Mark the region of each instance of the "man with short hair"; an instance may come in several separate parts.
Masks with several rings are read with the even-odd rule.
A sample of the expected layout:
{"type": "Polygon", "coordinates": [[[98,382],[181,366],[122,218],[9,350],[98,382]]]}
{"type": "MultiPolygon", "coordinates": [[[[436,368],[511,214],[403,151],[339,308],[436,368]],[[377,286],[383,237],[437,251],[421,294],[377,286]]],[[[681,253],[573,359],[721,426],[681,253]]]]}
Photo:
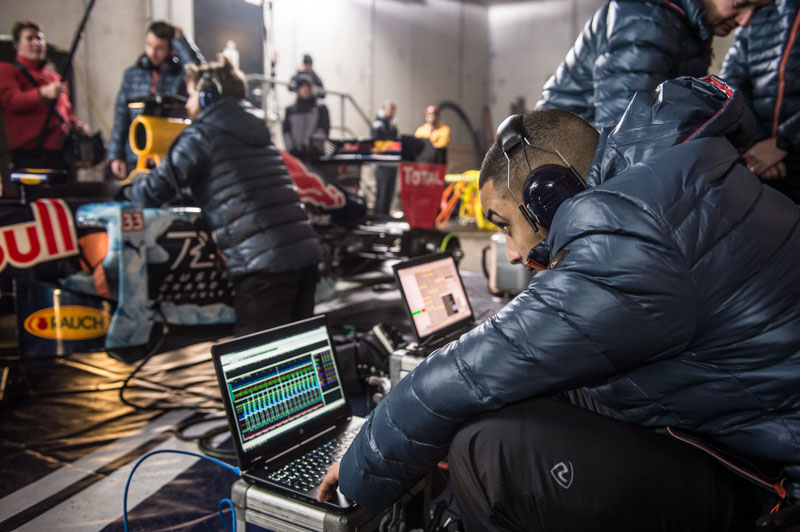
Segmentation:
{"type": "Polygon", "coordinates": [[[425,118],[425,123],[418,127],[415,132],[415,137],[420,138],[428,139],[435,148],[447,148],[450,140],[450,128],[440,120],[440,111],[438,106],[434,105],[429,105],[425,110],[424,114],[425,118]]]}
{"type": "Polygon", "coordinates": [[[195,46],[183,33],[181,29],[163,21],[155,21],[148,26],[145,38],[145,50],[134,65],[126,69],[115,104],[114,121],[107,155],[113,175],[123,180],[136,165],[137,160],[128,143],[130,125],[141,112],[141,108],[130,108],[129,101],[155,94],[186,97],[184,65],[205,63],[203,56],[195,46]]]}
{"type": "Polygon", "coordinates": [[[247,87],[244,75],[233,67],[226,56],[223,62],[188,69],[186,110],[193,122],[178,135],[161,165],[151,172],[135,174],[133,184],[122,192],[126,198],[155,208],[177,199],[181,203],[199,206],[224,264],[234,284],[235,334],[240,336],[309,317],[313,314],[315,290],[321,253],[315,232],[281,157],[274,145],[262,114],[246,100],[247,87]]]}
{"type": "Polygon", "coordinates": [[[325,96],[324,86],[322,80],[314,70],[312,57],[308,54],[304,54],[302,62],[293,76],[290,81],[289,88],[292,91],[297,91],[300,79],[304,79],[310,82],[311,91],[317,100],[324,100],[325,96]]]}
{"type": "Polygon", "coordinates": [[[574,112],[599,129],[618,121],[636,91],[653,89],[666,80],[681,76],[703,76],[707,73],[711,58],[711,40],[714,35],[724,36],[738,26],[747,26],[754,13],[772,0],[652,0],[636,1],[612,0],[602,6],[588,22],[556,72],[545,84],[542,95],[536,107],[540,109],[559,108],[574,112]]]}
{"type": "Polygon", "coordinates": [[[494,317],[428,357],[397,385],[372,413],[340,463],[330,467],[319,496],[326,500],[339,481],[342,493],[372,510],[390,503],[447,454],[452,485],[467,530],[752,531],[756,517],[800,498],[800,397],[796,370],[800,361],[800,309],[796,267],[800,258],[800,209],[784,196],[763,184],[739,162],[739,151],[752,134],[752,118],[738,93],[717,78],[686,78],[664,82],[657,91],[638,91],[617,126],[598,133],[582,119],[564,110],[540,110],[509,118],[498,129],[498,138],[485,157],[480,176],[481,201],[486,217],[505,232],[508,260],[541,269],[527,288],[494,317]],[[550,251],[545,258],[532,252],[543,242],[550,251]]]}

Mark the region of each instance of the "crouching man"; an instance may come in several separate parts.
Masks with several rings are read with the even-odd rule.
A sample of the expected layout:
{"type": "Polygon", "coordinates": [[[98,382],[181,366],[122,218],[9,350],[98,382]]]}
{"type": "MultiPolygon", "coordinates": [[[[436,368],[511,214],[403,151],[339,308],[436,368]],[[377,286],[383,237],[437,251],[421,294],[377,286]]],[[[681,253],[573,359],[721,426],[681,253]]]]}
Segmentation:
{"type": "Polygon", "coordinates": [[[506,119],[483,163],[480,176],[481,200],[486,216],[506,233],[509,261],[544,269],[519,296],[488,321],[427,358],[378,405],[339,464],[330,468],[319,497],[327,498],[338,484],[344,494],[369,508],[380,508],[395,498],[449,452],[451,481],[467,530],[644,530],[713,531],[752,530],[756,519],[778,504],[789,505],[800,495],[800,400],[797,371],[800,361],[800,294],[797,269],[800,258],[800,209],[739,164],[739,149],[747,144],[754,123],[739,94],[718,79],[678,78],[636,95],[617,126],[598,133],[584,120],[564,110],[539,110],[506,119]],[[543,263],[532,250],[542,243],[551,251],[543,263]]]}

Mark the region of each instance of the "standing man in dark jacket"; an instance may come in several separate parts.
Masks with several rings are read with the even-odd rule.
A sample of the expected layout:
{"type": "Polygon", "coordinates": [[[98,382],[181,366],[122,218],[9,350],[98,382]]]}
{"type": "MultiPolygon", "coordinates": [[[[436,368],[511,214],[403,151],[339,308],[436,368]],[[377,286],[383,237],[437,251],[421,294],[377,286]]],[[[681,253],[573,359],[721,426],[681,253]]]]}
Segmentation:
{"type": "Polygon", "coordinates": [[[289,90],[296,91],[301,79],[305,79],[311,82],[311,91],[321,104],[325,97],[325,92],[323,82],[313,68],[313,58],[308,54],[304,54],[302,62],[291,79],[289,85],[289,90]]]}
{"type": "Polygon", "coordinates": [[[800,22],[800,2],[796,0],[775,0],[774,4],[767,6],[756,15],[749,26],[738,30],[735,42],[726,56],[721,75],[741,92],[756,116],[758,129],[755,142],[744,154],[748,168],[768,184],[790,196],[796,203],[800,203],[800,45],[798,41],[797,26],[800,22]]]}
{"type": "Polygon", "coordinates": [[[317,265],[320,260],[320,250],[315,233],[279,153],[273,145],[264,119],[246,100],[246,82],[242,73],[234,69],[226,57],[224,62],[201,67],[190,66],[187,76],[188,101],[185,108],[193,121],[174,142],[163,164],[149,173],[137,174],[134,182],[126,192],[128,199],[141,202],[146,206],[160,206],[176,198],[200,207],[235,287],[236,336],[246,334],[311,316],[313,312],[315,287],[318,279],[317,265]]]}
{"type": "Polygon", "coordinates": [[[297,83],[297,98],[295,103],[286,109],[283,127],[284,142],[286,151],[298,158],[307,162],[314,152],[321,152],[322,142],[328,138],[330,127],[328,109],[324,104],[320,104],[312,92],[312,84],[309,77],[301,77],[297,83]]]}
{"type": "Polygon", "coordinates": [[[711,57],[711,39],[714,35],[725,36],[737,26],[746,26],[756,10],[771,0],[611,0],[597,11],[588,22],[556,72],[545,84],[542,96],[536,107],[540,109],[559,108],[574,112],[599,129],[618,121],[636,91],[653,89],[665,80],[680,76],[704,76],[707,72],[711,57]]]}
{"type": "MultiPolygon", "coordinates": [[[[375,165],[376,189],[376,194],[374,210],[375,214],[388,215],[394,196],[397,172],[397,165],[375,165]]],[[[383,103],[371,127],[371,135],[374,140],[385,141],[398,140],[398,131],[395,119],[396,105],[394,101],[388,100],[383,103]]]]}
{"type": "Polygon", "coordinates": [[[797,368],[800,363],[800,312],[797,265],[800,261],[800,208],[738,164],[738,147],[752,135],[752,117],[739,94],[716,78],[681,78],[663,83],[657,91],[638,91],[618,125],[598,133],[577,116],[562,110],[537,110],[504,122],[480,170],[481,203],[487,218],[506,232],[508,260],[533,265],[528,252],[545,240],[552,253],[528,288],[488,321],[431,355],[401,381],[374,410],[340,463],[330,468],[320,498],[328,497],[339,478],[342,493],[370,508],[380,508],[398,496],[449,451],[451,481],[468,530],[751,531],[758,515],[800,498],[800,399],[797,368]],[[731,466],[745,463],[763,468],[761,475],[735,476],[718,459],[731,466]]]}
{"type": "Polygon", "coordinates": [[[126,70],[116,99],[112,132],[107,154],[112,173],[119,179],[124,179],[135,166],[137,159],[130,148],[128,140],[131,122],[141,113],[141,108],[131,108],[128,104],[130,100],[144,97],[152,94],[186,96],[184,64],[203,64],[205,60],[200,52],[181,30],[166,22],[156,21],[148,27],[145,39],[145,51],[135,64],[126,70]]]}

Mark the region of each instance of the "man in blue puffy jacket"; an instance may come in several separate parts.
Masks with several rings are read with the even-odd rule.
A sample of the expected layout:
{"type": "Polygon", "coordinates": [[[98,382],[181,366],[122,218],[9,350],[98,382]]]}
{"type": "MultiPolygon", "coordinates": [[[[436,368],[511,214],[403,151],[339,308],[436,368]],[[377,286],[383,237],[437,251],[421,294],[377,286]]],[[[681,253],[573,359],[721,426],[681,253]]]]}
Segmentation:
{"type": "Polygon", "coordinates": [[[714,35],[725,36],[738,26],[747,26],[755,11],[772,0],[611,0],[600,8],[588,22],[556,72],[546,83],[536,108],[559,108],[569,110],[579,115],[598,129],[618,121],[636,91],[654,89],[663,81],[680,76],[703,76],[707,73],[711,57],[711,40],[714,35]]]}
{"type": "Polygon", "coordinates": [[[233,301],[236,317],[235,335],[240,336],[312,316],[321,252],[316,235],[280,154],[274,145],[262,113],[246,101],[247,85],[243,73],[232,66],[225,56],[222,62],[188,69],[186,110],[192,121],[174,140],[162,164],[148,173],[137,173],[131,185],[123,190],[124,197],[148,207],[159,207],[169,203],[199,206],[235,290],[233,301]]]}
{"type": "MultiPolygon", "coordinates": [[[[186,73],[184,65],[205,63],[204,57],[191,40],[184,35],[181,29],[163,21],[155,21],[148,26],[145,38],[145,51],[137,60],[135,64],[125,70],[114,108],[114,121],[107,155],[113,175],[120,179],[124,179],[136,164],[136,156],[131,150],[128,140],[130,126],[133,121],[142,111],[141,107],[129,107],[129,101],[155,94],[186,97],[184,78],[186,73]]],[[[185,116],[179,108],[177,116],[185,116]]]]}
{"type": "Polygon", "coordinates": [[[790,196],[796,203],[800,203],[800,47],[797,42],[800,19],[800,0],[777,0],[756,14],[749,26],[738,31],[734,43],[726,56],[720,75],[740,91],[756,116],[758,129],[754,143],[744,154],[748,168],[768,184],[790,196]]]}
{"type": "Polygon", "coordinates": [[[638,92],[617,126],[598,133],[579,117],[562,110],[534,111],[523,116],[515,144],[504,123],[481,168],[481,202],[487,217],[506,232],[509,261],[535,265],[530,251],[543,241],[551,252],[528,287],[493,318],[431,355],[397,385],[373,411],[341,461],[330,468],[319,497],[327,498],[338,482],[342,493],[369,508],[380,508],[393,500],[448,453],[452,485],[468,530],[751,530],[757,517],[778,503],[791,504],[800,494],[800,312],[797,265],[800,260],[800,209],[783,195],[764,185],[740,163],[738,149],[750,141],[754,120],[739,94],[716,78],[681,78],[663,83],[657,90],[638,92]]]}

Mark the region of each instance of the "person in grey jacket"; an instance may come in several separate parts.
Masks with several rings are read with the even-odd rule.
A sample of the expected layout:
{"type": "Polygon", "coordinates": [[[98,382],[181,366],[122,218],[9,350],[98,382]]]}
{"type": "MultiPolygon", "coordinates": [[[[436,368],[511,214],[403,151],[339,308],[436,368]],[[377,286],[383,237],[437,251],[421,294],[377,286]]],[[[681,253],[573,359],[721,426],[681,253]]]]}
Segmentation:
{"type": "Polygon", "coordinates": [[[148,26],[145,38],[145,51],[134,64],[126,70],[116,99],[114,111],[114,121],[107,155],[113,175],[123,180],[135,166],[137,160],[128,143],[130,125],[142,109],[128,107],[129,101],[155,94],[186,97],[186,91],[184,79],[186,74],[184,65],[205,63],[205,59],[195,45],[185,36],[181,30],[166,22],[156,21],[148,26]]]}
{"type": "Polygon", "coordinates": [[[297,82],[297,98],[295,103],[286,109],[283,125],[283,133],[285,148],[292,155],[304,161],[308,162],[312,155],[322,153],[322,144],[328,137],[330,129],[330,123],[328,110],[326,106],[318,102],[312,91],[312,83],[310,77],[301,77],[297,82]]]}
{"type": "Polygon", "coordinates": [[[800,2],[796,0],[777,0],[756,14],[750,25],[737,31],[736,38],[726,56],[720,75],[742,92],[757,118],[758,130],[754,143],[744,154],[748,168],[768,184],[790,196],[796,203],[800,203],[800,47],[798,43],[797,23],[800,18],[800,2]]]}
{"type": "Polygon", "coordinates": [[[149,173],[137,173],[132,184],[123,192],[126,198],[154,208],[175,201],[199,206],[223,262],[234,284],[235,334],[239,336],[311,316],[321,254],[317,238],[280,154],[273,144],[263,116],[246,99],[246,82],[243,75],[225,57],[224,62],[200,67],[190,66],[187,75],[188,98],[186,109],[193,122],[176,138],[162,164],[149,173]]]}
{"type": "Polygon", "coordinates": [[[468,530],[753,530],[755,519],[777,503],[790,504],[800,498],[800,399],[797,368],[800,363],[800,312],[797,265],[800,260],[800,209],[785,196],[766,186],[739,162],[739,150],[753,136],[753,118],[740,95],[718,78],[682,78],[665,82],[655,91],[638,91],[617,125],[598,133],[578,116],[563,110],[537,110],[524,115],[515,146],[503,125],[481,168],[481,203],[487,218],[505,231],[509,261],[534,265],[528,252],[544,240],[552,252],[528,287],[494,317],[429,356],[393,388],[372,412],[340,463],[329,469],[319,498],[328,498],[338,482],[343,494],[373,510],[390,503],[448,453],[452,486],[468,530]],[[555,185],[540,197],[541,184],[576,183],[574,173],[585,179],[587,189],[576,193],[555,185]]]}
{"type": "Polygon", "coordinates": [[[771,0],[612,0],[602,6],[588,22],[554,75],[546,83],[536,108],[559,108],[574,112],[598,128],[617,122],[637,90],[652,90],[665,80],[680,76],[703,76],[707,73],[711,57],[711,39],[714,35],[725,36],[737,26],[746,26],[756,10],[771,0]]]}

